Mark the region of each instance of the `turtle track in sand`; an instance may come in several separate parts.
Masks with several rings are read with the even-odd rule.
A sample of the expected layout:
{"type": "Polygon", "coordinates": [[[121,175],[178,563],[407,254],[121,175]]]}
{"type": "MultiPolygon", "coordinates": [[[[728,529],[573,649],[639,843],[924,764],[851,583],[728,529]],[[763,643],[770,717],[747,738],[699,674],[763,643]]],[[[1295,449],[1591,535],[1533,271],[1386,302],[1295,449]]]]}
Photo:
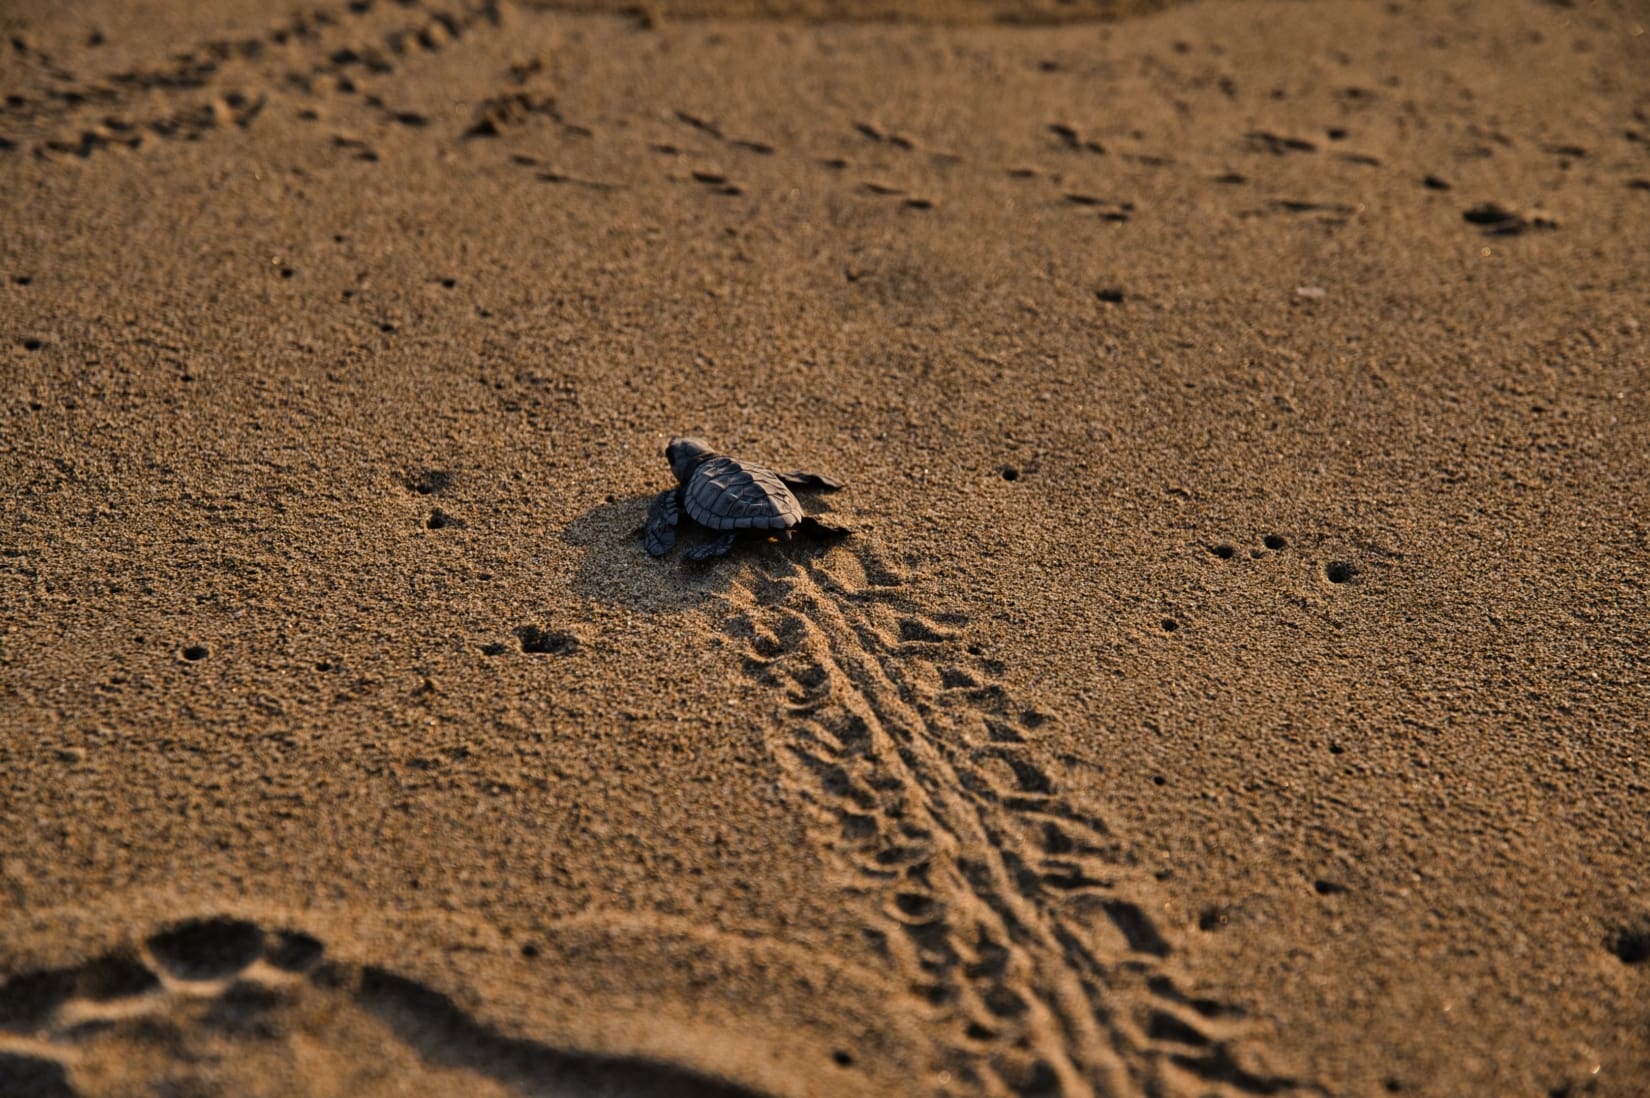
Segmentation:
{"type": "Polygon", "coordinates": [[[935,1082],[938,1093],[1002,1095],[1321,1094],[1321,1088],[1254,1067],[1235,1047],[1244,1030],[1241,1007],[1183,993],[1172,974],[1172,946],[1143,903],[1148,877],[1105,823],[1062,793],[1035,746],[1038,729],[1057,717],[1019,702],[993,675],[1002,669],[966,638],[964,616],[924,617],[897,572],[864,545],[808,558],[769,557],[730,590],[729,635],[739,642],[746,674],[785,693],[769,734],[788,789],[809,806],[811,836],[841,870],[843,887],[867,904],[867,935],[942,1027],[935,1082]]]}

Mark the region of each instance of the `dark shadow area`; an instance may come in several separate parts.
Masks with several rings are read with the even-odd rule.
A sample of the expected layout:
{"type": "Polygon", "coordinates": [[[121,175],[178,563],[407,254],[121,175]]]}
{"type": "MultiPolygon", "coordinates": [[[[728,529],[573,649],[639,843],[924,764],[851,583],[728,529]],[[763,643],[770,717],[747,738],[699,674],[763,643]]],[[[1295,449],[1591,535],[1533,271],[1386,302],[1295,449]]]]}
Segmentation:
{"type": "Polygon", "coordinates": [[[1624,965],[1640,965],[1650,960],[1650,916],[1645,916],[1631,924],[1615,928],[1607,935],[1606,946],[1624,965]]]}
{"type": "Polygon", "coordinates": [[[43,1026],[61,1004],[74,995],[77,985],[77,971],[73,969],[52,969],[21,973],[13,976],[0,986],[0,1031],[29,1032],[43,1026]]]}
{"type": "Polygon", "coordinates": [[[589,1094],[651,1096],[662,1098],[760,1098],[757,1092],[699,1076],[678,1067],[643,1060],[572,1053],[527,1040],[505,1036],[483,1026],[458,1007],[448,996],[384,969],[370,966],[362,969],[357,1002],[381,1018],[398,1036],[430,1063],[474,1071],[533,1096],[589,1094]]]}
{"type": "Polygon", "coordinates": [[[577,636],[564,632],[549,630],[541,626],[529,624],[519,627],[514,631],[520,642],[521,650],[525,653],[534,654],[567,655],[577,650],[579,643],[577,636]]]}
{"type": "Polygon", "coordinates": [[[64,1066],[45,1059],[8,1053],[0,1053],[0,1093],[10,1098],[76,1098],[75,1092],[69,1084],[64,1066]]]}
{"type": "Polygon", "coordinates": [[[684,554],[712,539],[712,533],[685,518],[678,528],[675,549],[665,557],[651,558],[643,548],[642,533],[654,494],[640,495],[596,506],[573,521],[561,534],[564,541],[585,551],[571,585],[577,595],[599,602],[647,612],[671,612],[695,607],[706,598],[724,593],[734,578],[755,561],[778,559],[800,562],[816,557],[850,534],[828,524],[828,508],[813,492],[798,492],[811,516],[785,537],[769,538],[755,532],[743,534],[728,555],[697,564],[683,560],[684,554]]]}
{"type": "MultiPolygon", "coordinates": [[[[46,1027],[59,1007],[73,998],[102,1002],[144,994],[159,986],[159,979],[135,958],[124,953],[111,953],[72,967],[39,970],[15,975],[0,986],[0,1030],[27,1033],[46,1027]]],[[[0,1088],[0,1096],[11,1093],[0,1088]]]]}
{"type": "Polygon", "coordinates": [[[195,981],[225,979],[243,970],[259,957],[264,947],[264,934],[260,928],[244,921],[227,919],[186,921],[151,937],[147,944],[156,962],[176,978],[195,981]]]}
{"type": "Polygon", "coordinates": [[[265,952],[264,959],[273,966],[283,971],[298,974],[308,972],[320,962],[324,949],[321,941],[306,933],[295,931],[281,931],[276,933],[265,952]]]}

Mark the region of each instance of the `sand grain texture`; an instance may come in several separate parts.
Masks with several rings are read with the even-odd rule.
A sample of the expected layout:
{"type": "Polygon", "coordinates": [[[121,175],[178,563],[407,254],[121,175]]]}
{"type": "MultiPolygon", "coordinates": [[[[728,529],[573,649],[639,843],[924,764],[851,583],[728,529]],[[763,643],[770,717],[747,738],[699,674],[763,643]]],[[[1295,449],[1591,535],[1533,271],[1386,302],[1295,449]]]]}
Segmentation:
{"type": "Polygon", "coordinates": [[[34,1095],[1259,1095],[1642,1094],[1650,1072],[1650,892],[1646,886],[1650,510],[1650,17],[1641,4],[1497,4],[912,5],[890,23],[852,6],[685,5],[610,14],[498,3],[155,3],[12,4],[0,22],[0,1093],[34,1095]],[[808,508],[855,531],[845,542],[753,543],[703,569],[645,556],[638,534],[672,433],[699,433],[743,457],[847,480],[808,508]]]}

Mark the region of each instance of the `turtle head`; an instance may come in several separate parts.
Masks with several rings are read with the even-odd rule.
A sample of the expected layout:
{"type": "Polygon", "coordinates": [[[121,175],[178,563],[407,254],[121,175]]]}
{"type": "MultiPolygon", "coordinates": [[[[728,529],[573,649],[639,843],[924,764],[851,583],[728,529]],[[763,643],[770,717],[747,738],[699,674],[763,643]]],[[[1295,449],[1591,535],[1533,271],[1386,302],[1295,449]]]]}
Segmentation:
{"type": "Polygon", "coordinates": [[[664,452],[679,483],[686,484],[696,468],[715,453],[701,440],[693,438],[676,438],[671,440],[664,452]]]}

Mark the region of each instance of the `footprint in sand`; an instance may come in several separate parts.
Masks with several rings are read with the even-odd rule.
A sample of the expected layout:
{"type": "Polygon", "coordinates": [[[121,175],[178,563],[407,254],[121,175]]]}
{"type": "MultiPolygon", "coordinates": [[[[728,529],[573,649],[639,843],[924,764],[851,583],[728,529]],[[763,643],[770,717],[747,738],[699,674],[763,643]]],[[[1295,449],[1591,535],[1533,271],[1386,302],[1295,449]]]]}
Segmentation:
{"type": "Polygon", "coordinates": [[[396,1095],[418,1098],[589,1095],[737,1098],[753,1092],[644,1060],[591,1056],[505,1035],[475,1020],[446,995],[384,967],[341,963],[329,957],[324,942],[306,932],[229,918],[205,918],[178,923],[144,940],[74,966],[21,972],[0,983],[0,1094],[10,1098],[123,1098],[134,1095],[342,1098],[396,1095]]]}

